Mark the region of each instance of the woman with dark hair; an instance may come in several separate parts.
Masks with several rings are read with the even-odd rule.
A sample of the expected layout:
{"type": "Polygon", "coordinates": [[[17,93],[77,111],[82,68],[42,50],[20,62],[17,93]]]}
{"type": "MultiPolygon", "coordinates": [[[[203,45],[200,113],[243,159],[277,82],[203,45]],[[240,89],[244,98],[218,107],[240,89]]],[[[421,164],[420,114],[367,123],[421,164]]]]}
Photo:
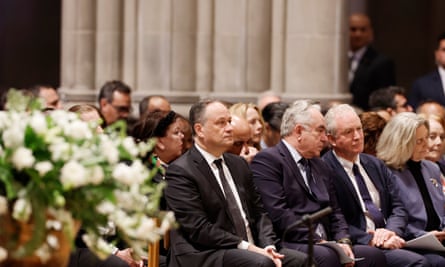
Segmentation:
{"type": "MultiPolygon", "coordinates": [[[[146,141],[152,138],[156,138],[156,144],[152,152],[148,159],[148,164],[152,164],[162,169],[158,171],[153,178],[153,181],[158,183],[164,180],[165,168],[167,168],[168,164],[180,156],[183,152],[183,145],[184,135],[183,131],[184,127],[182,116],[181,116],[173,111],[154,111],[156,112],[147,113],[133,126],[131,134],[136,141],[146,141]]],[[[166,266],[166,257],[168,253],[162,244],[160,247],[160,261],[159,266],[166,266]]],[[[160,206],[161,210],[166,210],[166,202],[164,197],[162,196],[160,206]]],[[[161,244],[164,243],[161,239],[161,244]]]]}
{"type": "Polygon", "coordinates": [[[171,162],[180,156],[183,150],[183,141],[184,137],[182,121],[179,114],[172,111],[167,112],[163,111],[154,111],[156,112],[149,113],[144,116],[134,125],[131,135],[138,141],[146,141],[152,138],[156,138],[157,140],[153,152],[159,164],[165,167],[171,162]]]}

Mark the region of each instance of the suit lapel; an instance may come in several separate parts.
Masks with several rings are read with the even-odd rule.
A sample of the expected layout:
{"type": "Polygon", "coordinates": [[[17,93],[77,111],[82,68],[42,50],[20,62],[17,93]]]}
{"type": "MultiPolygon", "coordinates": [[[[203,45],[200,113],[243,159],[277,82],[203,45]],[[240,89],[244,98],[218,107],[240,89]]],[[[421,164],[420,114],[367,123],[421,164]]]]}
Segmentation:
{"type": "MultiPolygon", "coordinates": [[[[360,162],[363,167],[365,170],[368,176],[379,193],[380,195],[380,192],[384,192],[384,189],[381,187],[383,186],[382,183],[379,179],[380,175],[379,174],[372,163],[367,159],[363,157],[360,157],[360,162]]],[[[382,196],[379,197],[382,198],[382,196]]]]}
{"type": "Polygon", "coordinates": [[[435,95],[436,93],[435,99],[437,99],[437,101],[444,103],[445,101],[445,97],[444,88],[442,84],[442,79],[441,81],[440,75],[437,69],[436,70],[433,76],[431,90],[435,95]]]}
{"type": "Polygon", "coordinates": [[[301,188],[303,188],[306,193],[310,198],[314,199],[313,195],[312,195],[304,181],[304,179],[297,164],[285,144],[281,141],[277,146],[277,148],[284,161],[288,163],[286,164],[291,167],[294,176],[301,188]]]}
{"type": "Polygon", "coordinates": [[[204,158],[198,150],[193,146],[191,147],[192,151],[191,152],[193,156],[193,161],[196,167],[209,183],[212,190],[215,191],[216,195],[225,203],[225,198],[220,186],[215,176],[210,168],[210,167],[204,158]]]}
{"type": "Polygon", "coordinates": [[[347,189],[353,196],[358,206],[361,207],[361,204],[359,198],[355,189],[349,177],[343,167],[333,153],[332,150],[329,150],[327,156],[328,160],[333,163],[332,164],[333,168],[340,178],[340,180],[347,189]]]}

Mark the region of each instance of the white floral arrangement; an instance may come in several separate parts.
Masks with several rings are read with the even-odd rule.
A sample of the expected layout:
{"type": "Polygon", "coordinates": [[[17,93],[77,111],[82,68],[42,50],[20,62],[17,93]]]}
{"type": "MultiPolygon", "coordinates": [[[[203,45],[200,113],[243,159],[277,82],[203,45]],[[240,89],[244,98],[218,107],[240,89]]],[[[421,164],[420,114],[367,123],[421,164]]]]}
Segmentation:
{"type": "Polygon", "coordinates": [[[158,170],[154,167],[149,168],[142,160],[152,150],[154,143],[135,143],[132,138],[126,136],[124,126],[120,130],[113,129],[106,134],[96,133],[97,123],[88,123],[83,121],[74,113],[57,110],[46,113],[41,112],[34,100],[18,91],[12,90],[8,94],[7,111],[0,111],[0,235],[14,237],[11,233],[4,233],[9,230],[1,216],[9,216],[16,223],[32,223],[35,227],[30,241],[19,245],[16,240],[4,240],[0,244],[0,262],[8,257],[19,258],[35,254],[44,262],[60,245],[52,234],[53,230],[65,232],[72,244],[75,236],[75,222],[79,222],[85,233],[82,238],[85,242],[99,257],[104,258],[112,253],[113,247],[101,235],[110,224],[115,225],[117,237],[131,247],[136,255],[144,255],[148,244],[159,240],[164,233],[175,223],[173,213],[159,210],[159,202],[164,184],[153,183],[151,179],[158,170]]]}

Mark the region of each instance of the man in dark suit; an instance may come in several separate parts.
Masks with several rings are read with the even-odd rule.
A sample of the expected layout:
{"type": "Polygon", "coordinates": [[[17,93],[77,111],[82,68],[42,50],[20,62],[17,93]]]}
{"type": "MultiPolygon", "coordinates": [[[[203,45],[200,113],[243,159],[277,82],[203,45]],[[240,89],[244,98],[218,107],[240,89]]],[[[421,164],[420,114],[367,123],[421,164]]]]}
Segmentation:
{"type": "MultiPolygon", "coordinates": [[[[355,262],[354,266],[386,266],[384,255],[376,248],[360,245],[352,245],[348,232],[348,227],[337,202],[332,182],[333,178],[328,166],[318,158],[326,140],[324,119],[320,111],[320,107],[305,100],[299,100],[286,110],[282,120],[281,131],[282,141],[274,147],[265,149],[259,152],[251,163],[254,179],[263,200],[264,205],[272,220],[276,232],[280,235],[287,231],[283,241],[285,246],[302,251],[308,251],[308,229],[304,226],[289,228],[306,214],[314,213],[329,206],[333,209],[331,214],[314,223],[315,233],[314,259],[317,266],[322,267],[329,267],[342,266],[336,251],[321,244],[328,240],[334,240],[347,256],[352,257],[364,257],[364,260],[355,262]]],[[[354,262],[351,262],[345,266],[353,266],[354,262]]]]}
{"type": "Polygon", "coordinates": [[[393,61],[387,57],[379,53],[370,45],[373,40],[373,31],[369,17],[363,14],[352,14],[349,19],[350,27],[350,51],[348,52],[349,62],[349,87],[353,97],[352,103],[357,106],[365,110],[368,110],[368,99],[370,94],[375,90],[384,87],[396,84],[395,71],[395,67],[393,61]]]}
{"type": "Polygon", "coordinates": [[[246,161],[236,155],[224,153],[233,143],[231,116],[226,106],[218,101],[207,100],[194,104],[190,111],[190,119],[192,126],[195,144],[192,148],[168,167],[166,175],[167,187],[165,193],[167,204],[174,212],[180,228],[171,232],[171,255],[170,266],[230,267],[245,266],[304,266],[306,259],[306,255],[289,249],[281,249],[279,253],[275,250],[276,239],[271,222],[263,208],[260,198],[253,184],[249,167],[246,161]]]}
{"type": "Polygon", "coordinates": [[[362,153],[364,146],[364,136],[361,121],[352,107],[345,104],[332,107],[325,116],[329,141],[333,149],[323,155],[323,159],[337,175],[334,184],[339,203],[349,227],[349,232],[354,243],[379,247],[385,255],[389,266],[401,267],[410,266],[428,266],[427,261],[422,255],[406,250],[400,249],[406,244],[402,237],[407,224],[407,215],[404,206],[399,197],[398,188],[395,183],[396,178],[382,161],[373,156],[362,153]]]}
{"type": "Polygon", "coordinates": [[[435,51],[435,60],[437,65],[437,69],[430,73],[426,75],[421,77],[414,82],[408,100],[410,104],[413,108],[417,108],[423,101],[433,100],[440,103],[441,105],[445,106],[444,80],[445,78],[445,33],[442,33],[437,40],[437,48],[435,51]]]}

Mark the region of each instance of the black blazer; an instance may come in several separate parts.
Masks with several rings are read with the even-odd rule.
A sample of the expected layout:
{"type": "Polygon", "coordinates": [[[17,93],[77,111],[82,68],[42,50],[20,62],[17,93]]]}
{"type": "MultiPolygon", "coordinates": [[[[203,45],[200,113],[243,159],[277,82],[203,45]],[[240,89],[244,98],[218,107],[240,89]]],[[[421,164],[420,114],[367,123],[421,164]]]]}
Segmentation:
{"type": "Polygon", "coordinates": [[[436,70],[426,75],[421,77],[414,82],[410,93],[408,99],[409,104],[415,109],[422,101],[429,100],[433,100],[445,106],[445,96],[441,79],[437,68],[436,70]]]}
{"type": "MultiPolygon", "coordinates": [[[[398,187],[395,182],[397,178],[385,164],[380,160],[370,155],[364,154],[360,154],[360,162],[379,193],[381,210],[386,222],[385,228],[395,232],[398,236],[403,236],[407,222],[407,214],[403,204],[400,199],[398,187]]],[[[337,178],[335,182],[335,186],[338,200],[344,215],[348,223],[351,236],[354,243],[367,245],[373,236],[366,232],[366,222],[365,215],[362,210],[358,196],[349,177],[341,164],[335,156],[332,151],[328,151],[323,157],[323,160],[332,168],[335,173],[337,178]]]]}
{"type": "MultiPolygon", "coordinates": [[[[165,191],[168,206],[175,214],[177,221],[180,225],[179,229],[171,232],[171,253],[170,266],[174,267],[179,266],[187,267],[191,266],[212,267],[221,267],[225,249],[237,248],[242,239],[235,235],[235,228],[230,216],[223,193],[210,167],[198,150],[193,146],[189,151],[168,166],[166,177],[168,185],[165,191]]],[[[238,156],[230,154],[223,154],[224,160],[229,169],[237,188],[256,246],[263,247],[276,244],[276,239],[271,222],[263,208],[261,200],[253,184],[249,167],[246,161],[238,156]]]]}
{"type": "Polygon", "coordinates": [[[369,110],[368,100],[371,93],[377,89],[396,84],[395,66],[392,60],[376,51],[373,47],[369,46],[360,61],[354,76],[354,78],[350,85],[350,91],[353,97],[352,103],[357,106],[365,110],[369,110]]]}

